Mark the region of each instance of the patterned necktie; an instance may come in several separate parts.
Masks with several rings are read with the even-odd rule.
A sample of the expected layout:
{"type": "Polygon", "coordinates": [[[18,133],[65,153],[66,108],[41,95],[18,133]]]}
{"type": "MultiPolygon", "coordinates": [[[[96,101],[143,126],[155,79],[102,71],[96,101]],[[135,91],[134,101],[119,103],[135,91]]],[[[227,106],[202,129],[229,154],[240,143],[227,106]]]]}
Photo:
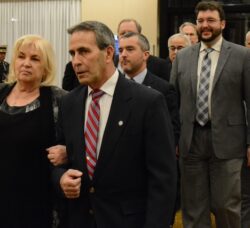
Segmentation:
{"type": "Polygon", "coordinates": [[[86,155],[87,167],[89,175],[89,176],[92,180],[93,177],[94,171],[96,165],[97,157],[97,153],[96,149],[97,149],[98,136],[99,128],[100,112],[100,108],[99,101],[104,92],[100,90],[94,90],[91,92],[92,96],[92,100],[89,107],[86,123],[84,135],[85,135],[86,151],[86,155]]]}
{"type": "Polygon", "coordinates": [[[208,107],[209,86],[210,79],[211,65],[211,60],[209,56],[209,52],[210,54],[213,50],[212,48],[209,48],[205,49],[206,53],[202,62],[201,67],[200,80],[199,87],[197,95],[197,102],[196,107],[197,105],[197,110],[196,119],[198,123],[202,126],[204,126],[207,122],[209,118],[208,107]]]}

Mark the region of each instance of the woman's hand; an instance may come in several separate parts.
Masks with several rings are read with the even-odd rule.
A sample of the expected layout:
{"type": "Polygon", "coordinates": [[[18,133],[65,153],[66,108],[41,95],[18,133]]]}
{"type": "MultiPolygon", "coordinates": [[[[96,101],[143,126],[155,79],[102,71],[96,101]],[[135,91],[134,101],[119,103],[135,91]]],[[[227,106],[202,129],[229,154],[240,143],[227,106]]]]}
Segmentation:
{"type": "Polygon", "coordinates": [[[58,145],[47,148],[46,150],[48,153],[47,157],[54,166],[63,165],[61,164],[66,164],[68,160],[67,157],[66,146],[62,145],[58,145]]]}

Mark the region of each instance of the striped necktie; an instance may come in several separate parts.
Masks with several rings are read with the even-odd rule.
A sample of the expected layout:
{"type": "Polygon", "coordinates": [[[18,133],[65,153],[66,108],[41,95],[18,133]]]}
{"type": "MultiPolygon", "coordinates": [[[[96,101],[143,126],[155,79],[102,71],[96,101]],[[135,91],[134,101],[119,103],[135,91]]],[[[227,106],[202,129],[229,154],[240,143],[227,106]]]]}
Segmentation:
{"type": "Polygon", "coordinates": [[[89,108],[86,122],[84,136],[85,134],[86,151],[86,155],[87,167],[90,179],[94,178],[93,177],[94,171],[96,165],[97,159],[97,153],[96,149],[97,149],[98,136],[99,128],[100,112],[100,108],[99,101],[104,92],[100,90],[94,90],[91,92],[92,98],[89,108]]]}

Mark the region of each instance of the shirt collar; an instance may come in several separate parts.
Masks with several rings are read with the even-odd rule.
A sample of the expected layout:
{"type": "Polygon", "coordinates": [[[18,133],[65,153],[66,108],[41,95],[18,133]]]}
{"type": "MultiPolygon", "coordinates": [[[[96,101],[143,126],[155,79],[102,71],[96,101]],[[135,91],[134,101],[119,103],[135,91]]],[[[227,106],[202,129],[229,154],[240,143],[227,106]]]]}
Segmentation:
{"type": "MultiPolygon", "coordinates": [[[[220,52],[222,44],[223,39],[222,36],[221,36],[219,40],[214,44],[210,47],[213,48],[215,51],[220,52]]],[[[201,52],[203,52],[206,48],[207,50],[207,45],[206,47],[205,43],[201,42],[200,51],[201,52]]]]}
{"type": "MultiPolygon", "coordinates": [[[[133,77],[134,81],[138,82],[136,83],[142,84],[146,76],[147,72],[147,68],[144,69],[144,70],[137,75],[133,77]]],[[[129,79],[131,79],[126,73],[125,77],[129,79]]]]}
{"type": "MultiPolygon", "coordinates": [[[[119,73],[117,69],[116,70],[112,76],[101,86],[100,90],[101,90],[107,94],[111,96],[113,96],[114,92],[118,79],[119,73]]],[[[92,90],[93,90],[92,88],[88,86],[88,94],[89,96],[92,90]]]]}

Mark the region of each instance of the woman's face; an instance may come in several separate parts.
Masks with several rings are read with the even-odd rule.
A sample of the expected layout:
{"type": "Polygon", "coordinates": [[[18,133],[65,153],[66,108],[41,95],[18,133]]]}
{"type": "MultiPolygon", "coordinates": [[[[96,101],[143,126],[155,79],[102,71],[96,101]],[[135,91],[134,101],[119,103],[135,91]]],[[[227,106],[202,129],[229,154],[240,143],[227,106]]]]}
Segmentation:
{"type": "Polygon", "coordinates": [[[45,72],[44,63],[42,60],[42,56],[41,51],[40,51],[36,49],[34,44],[26,44],[21,46],[17,54],[17,56],[14,65],[15,72],[17,79],[17,81],[24,83],[32,83],[30,84],[36,83],[41,83],[43,76],[45,76],[45,72]]]}

